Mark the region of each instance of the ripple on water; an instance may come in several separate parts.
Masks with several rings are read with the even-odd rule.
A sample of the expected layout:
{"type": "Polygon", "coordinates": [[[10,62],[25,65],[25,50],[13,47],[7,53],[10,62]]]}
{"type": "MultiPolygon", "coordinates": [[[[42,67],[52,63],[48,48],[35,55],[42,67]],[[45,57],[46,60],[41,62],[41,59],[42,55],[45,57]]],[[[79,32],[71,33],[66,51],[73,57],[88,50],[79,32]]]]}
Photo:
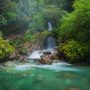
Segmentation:
{"type": "Polygon", "coordinates": [[[9,67],[1,71],[0,74],[0,90],[5,90],[9,89],[7,90],[14,90],[17,85],[17,88],[19,88],[15,90],[90,90],[90,78],[89,80],[90,72],[89,74],[90,68],[86,69],[88,68],[85,68],[81,69],[83,68],[73,67],[73,66],[66,63],[54,63],[51,65],[39,65],[31,64],[17,65],[14,67],[9,67]],[[7,88],[3,87],[4,86],[8,87],[7,88]],[[2,89],[1,88],[2,87],[2,89]]]}
{"type": "Polygon", "coordinates": [[[30,69],[37,68],[45,69],[57,71],[81,71],[78,69],[69,67],[71,66],[71,65],[67,63],[63,63],[57,62],[59,63],[54,63],[51,65],[42,65],[30,64],[20,65],[16,66],[16,70],[20,70],[21,71],[30,69]]]}

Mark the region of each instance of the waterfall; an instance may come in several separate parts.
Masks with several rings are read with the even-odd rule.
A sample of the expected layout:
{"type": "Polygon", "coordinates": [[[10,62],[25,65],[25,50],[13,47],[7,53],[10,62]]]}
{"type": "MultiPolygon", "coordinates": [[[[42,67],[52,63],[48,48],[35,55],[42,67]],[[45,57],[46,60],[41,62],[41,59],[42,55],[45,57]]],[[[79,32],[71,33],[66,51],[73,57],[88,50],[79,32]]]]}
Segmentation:
{"type": "MultiPolygon", "coordinates": [[[[56,46],[56,39],[54,37],[50,36],[49,36],[47,40],[47,49],[54,49],[56,46]]],[[[52,32],[50,31],[52,31],[52,26],[51,22],[48,22],[48,31],[52,32]]]]}
{"type": "MultiPolygon", "coordinates": [[[[51,50],[52,51],[53,50],[54,51],[55,46],[56,48],[56,40],[53,36],[49,36],[47,39],[47,50],[51,50]]],[[[42,55],[43,55],[43,51],[44,52],[43,50],[40,55],[40,51],[36,50],[38,51],[34,51],[29,57],[26,58],[34,60],[40,60],[42,55]]],[[[52,25],[49,21],[48,23],[48,31],[51,32],[52,30],[52,25]]]]}
{"type": "Polygon", "coordinates": [[[56,46],[56,39],[55,38],[50,36],[49,38],[48,36],[47,45],[47,49],[54,49],[56,46]]]}
{"type": "Polygon", "coordinates": [[[52,25],[49,21],[48,24],[48,31],[52,31],[52,25]]]}

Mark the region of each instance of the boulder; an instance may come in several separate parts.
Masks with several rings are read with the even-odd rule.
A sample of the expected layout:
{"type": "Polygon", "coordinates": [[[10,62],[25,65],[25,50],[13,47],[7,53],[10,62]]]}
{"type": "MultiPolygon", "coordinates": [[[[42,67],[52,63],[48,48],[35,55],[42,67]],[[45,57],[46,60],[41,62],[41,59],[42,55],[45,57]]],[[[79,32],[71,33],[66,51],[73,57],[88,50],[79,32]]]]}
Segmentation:
{"type": "Polygon", "coordinates": [[[46,54],[42,56],[40,62],[42,64],[52,64],[55,60],[55,63],[58,59],[57,55],[53,54],[46,54]]]}

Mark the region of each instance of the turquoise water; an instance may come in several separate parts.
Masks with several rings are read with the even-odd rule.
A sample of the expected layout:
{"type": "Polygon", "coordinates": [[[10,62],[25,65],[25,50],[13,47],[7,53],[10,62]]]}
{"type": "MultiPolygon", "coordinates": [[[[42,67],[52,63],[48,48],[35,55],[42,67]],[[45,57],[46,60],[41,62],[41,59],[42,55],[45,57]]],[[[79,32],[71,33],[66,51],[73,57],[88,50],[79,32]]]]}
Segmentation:
{"type": "Polygon", "coordinates": [[[13,67],[11,66],[5,67],[1,69],[0,70],[0,90],[90,90],[90,67],[84,66],[76,67],[71,65],[61,64],[55,64],[53,65],[23,65],[13,66],[13,67]]]}

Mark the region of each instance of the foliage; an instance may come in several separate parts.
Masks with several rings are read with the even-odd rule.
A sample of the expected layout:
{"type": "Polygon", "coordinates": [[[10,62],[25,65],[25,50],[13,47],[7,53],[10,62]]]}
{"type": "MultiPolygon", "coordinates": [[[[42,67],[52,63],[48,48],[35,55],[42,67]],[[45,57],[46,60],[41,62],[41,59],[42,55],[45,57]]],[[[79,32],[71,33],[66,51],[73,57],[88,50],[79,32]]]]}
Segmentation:
{"type": "Polygon", "coordinates": [[[6,19],[4,19],[6,18],[1,15],[0,18],[0,25],[3,25],[7,23],[6,19]]]}
{"type": "Polygon", "coordinates": [[[39,34],[39,32],[34,35],[32,40],[34,40],[32,41],[38,43],[42,45],[42,44],[46,37],[47,38],[50,34],[51,36],[51,33],[47,31],[45,31],[41,32],[39,34]]]}
{"type": "Polygon", "coordinates": [[[6,41],[1,38],[0,39],[0,59],[2,59],[10,54],[14,51],[14,48],[6,41]]]}
{"type": "Polygon", "coordinates": [[[90,0],[86,0],[88,1],[86,2],[83,0],[76,0],[74,5],[75,11],[74,11],[66,16],[66,17],[63,18],[62,23],[60,27],[59,36],[60,37],[65,40],[69,38],[73,38],[78,40],[82,42],[83,42],[87,41],[88,43],[90,36],[90,26],[89,25],[90,21],[89,17],[90,19],[90,7],[89,3],[90,5],[90,0]]]}
{"type": "Polygon", "coordinates": [[[11,39],[9,43],[14,46],[22,45],[23,44],[27,42],[36,43],[41,43],[42,44],[46,37],[47,38],[50,34],[51,36],[51,32],[49,32],[46,30],[42,32],[33,33],[35,32],[28,31],[24,34],[26,35],[24,35],[20,38],[16,38],[12,40],[11,39]]]}
{"type": "Polygon", "coordinates": [[[15,38],[17,39],[10,40],[9,43],[14,46],[17,46],[23,43],[22,39],[20,38],[15,38]]]}
{"type": "Polygon", "coordinates": [[[17,17],[16,13],[12,12],[6,12],[4,15],[7,21],[7,23],[9,23],[16,19],[16,15],[17,17]]]}
{"type": "Polygon", "coordinates": [[[61,18],[63,14],[62,9],[62,7],[64,7],[69,4],[67,3],[72,1],[74,0],[71,0],[67,2],[67,0],[51,0],[53,1],[49,0],[1,0],[0,3],[0,27],[2,31],[5,35],[14,34],[21,33],[22,31],[22,33],[28,29],[33,30],[42,30],[42,31],[46,29],[47,29],[47,23],[50,19],[53,25],[54,28],[56,26],[58,22],[61,18]]]}
{"type": "Polygon", "coordinates": [[[0,38],[3,38],[3,35],[1,31],[0,32],[0,38]]]}
{"type": "Polygon", "coordinates": [[[74,62],[82,59],[87,55],[89,51],[89,47],[85,45],[79,43],[79,42],[72,40],[68,41],[67,41],[64,43],[65,44],[60,47],[60,51],[64,53],[65,55],[69,60],[67,61],[71,62],[74,62]]]}
{"type": "Polygon", "coordinates": [[[63,17],[62,22],[60,23],[58,32],[59,32],[58,40],[63,42],[64,44],[61,49],[61,51],[63,51],[66,56],[67,57],[73,61],[74,60],[79,60],[74,58],[78,58],[82,58],[81,59],[85,57],[87,55],[89,55],[90,49],[90,39],[89,41],[90,35],[90,23],[89,25],[90,21],[90,0],[87,0],[87,2],[84,0],[75,0],[74,4],[73,6],[75,10],[72,12],[63,17]],[[75,41],[66,41],[69,40],[72,39],[75,41]]]}
{"type": "MultiPolygon", "coordinates": [[[[25,35],[21,38],[17,38],[13,40],[10,41],[10,44],[16,46],[20,45],[27,42],[32,42],[39,43],[41,46],[46,37],[47,37],[52,34],[46,30],[48,26],[47,25],[48,22],[52,22],[51,23],[53,27],[53,31],[52,31],[55,37],[58,37],[58,41],[65,43],[61,46],[60,51],[63,51],[66,56],[66,57],[72,60],[76,59],[74,58],[83,58],[87,55],[86,54],[88,55],[90,51],[90,39],[89,41],[90,35],[90,0],[84,1],[86,0],[47,0],[1,0],[0,3],[0,30],[1,31],[7,35],[10,34],[16,34],[19,32],[25,33],[25,35]],[[73,1],[74,1],[73,7],[74,9],[75,10],[68,14],[65,12],[73,10],[72,9],[72,5],[73,1]],[[32,34],[31,32],[32,31],[36,33],[32,34]],[[29,29],[30,31],[25,31],[29,29]],[[63,11],[66,10],[68,11],[63,11]],[[41,31],[43,32],[38,32],[41,31]]],[[[0,43],[1,42],[4,42],[3,46],[0,46],[1,48],[1,52],[0,50],[1,56],[2,58],[8,55],[9,53],[9,50],[6,50],[6,48],[8,48],[10,49],[10,45],[6,41],[1,38],[0,38],[0,43]]],[[[23,49],[19,52],[25,55],[26,51],[27,50],[23,49]]],[[[0,32],[0,36],[1,37],[2,37],[2,33],[0,32]]],[[[2,45],[1,43],[0,45],[2,45]]],[[[11,52],[11,49],[10,51],[11,52]]]]}
{"type": "Polygon", "coordinates": [[[27,55],[28,52],[27,49],[23,48],[21,48],[19,52],[21,56],[22,55],[27,55]]]}
{"type": "Polygon", "coordinates": [[[23,37],[22,39],[24,43],[26,42],[30,42],[32,40],[33,34],[32,35],[31,31],[27,31],[23,37]]]}
{"type": "Polygon", "coordinates": [[[2,0],[0,1],[1,5],[0,12],[1,13],[0,18],[0,24],[7,24],[14,20],[15,20],[17,14],[19,9],[18,8],[17,4],[15,4],[17,3],[11,0],[2,0]]]}
{"type": "Polygon", "coordinates": [[[40,30],[44,30],[45,28],[45,22],[43,13],[39,13],[41,12],[38,13],[34,15],[33,16],[32,23],[31,21],[30,28],[33,30],[38,30],[36,31],[40,30]]]}
{"type": "MultiPolygon", "coordinates": [[[[28,1],[28,0],[25,2],[24,3],[28,2],[27,6],[29,8],[27,9],[26,9],[28,13],[31,18],[31,23],[29,25],[30,30],[38,30],[36,31],[40,30],[44,30],[47,29],[47,24],[50,20],[54,27],[56,26],[58,22],[61,18],[63,14],[63,9],[62,11],[60,7],[57,7],[59,6],[55,4],[59,1],[57,1],[53,2],[52,0],[53,4],[49,2],[52,2],[49,0],[48,1],[42,0],[36,0],[34,1],[30,0],[28,1]]],[[[64,3],[63,1],[62,3],[64,3]]]]}
{"type": "Polygon", "coordinates": [[[74,0],[51,0],[53,1],[49,0],[45,0],[46,3],[52,5],[54,5],[62,9],[65,9],[67,11],[72,11],[73,10],[72,5],[73,1],[76,1],[74,0]]]}
{"type": "Polygon", "coordinates": [[[32,32],[28,30],[22,37],[18,37],[9,41],[10,44],[14,46],[22,45],[23,44],[27,42],[31,42],[33,38],[33,36],[34,36],[32,32]]]}
{"type": "Polygon", "coordinates": [[[61,9],[54,5],[48,5],[47,7],[43,9],[44,16],[47,21],[51,21],[53,25],[54,24],[58,23],[58,22],[62,17],[63,13],[62,10],[59,10],[61,9]]]}

